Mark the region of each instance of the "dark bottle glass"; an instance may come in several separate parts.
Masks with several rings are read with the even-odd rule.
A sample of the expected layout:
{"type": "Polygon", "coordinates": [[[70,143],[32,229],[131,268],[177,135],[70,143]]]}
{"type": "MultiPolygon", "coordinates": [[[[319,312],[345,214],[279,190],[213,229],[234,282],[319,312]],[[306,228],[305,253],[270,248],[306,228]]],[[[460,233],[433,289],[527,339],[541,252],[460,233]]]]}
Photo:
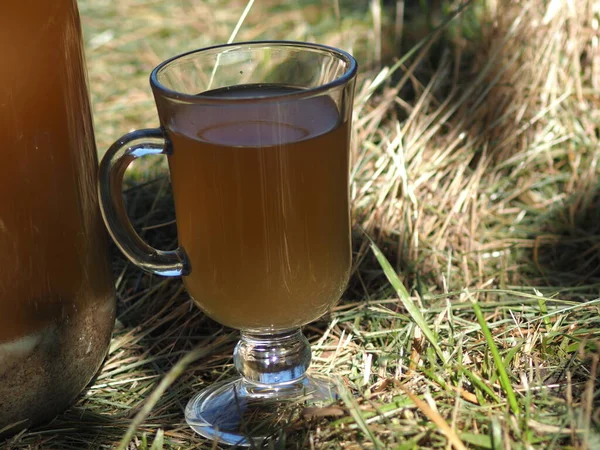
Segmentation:
{"type": "Polygon", "coordinates": [[[86,76],[80,22],[75,0],[4,0],[2,4],[2,25],[0,29],[0,181],[0,429],[20,420],[25,425],[50,419],[68,406],[96,373],[107,351],[114,322],[115,300],[107,249],[107,241],[98,206],[96,183],[97,162],[86,76]]]}

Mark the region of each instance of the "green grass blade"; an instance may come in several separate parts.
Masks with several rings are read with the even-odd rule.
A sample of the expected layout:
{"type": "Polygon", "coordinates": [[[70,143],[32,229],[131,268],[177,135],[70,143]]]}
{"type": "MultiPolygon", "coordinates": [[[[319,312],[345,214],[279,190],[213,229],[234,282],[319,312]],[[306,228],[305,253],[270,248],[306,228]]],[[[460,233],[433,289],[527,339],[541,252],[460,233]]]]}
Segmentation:
{"type": "Polygon", "coordinates": [[[338,393],[348,409],[352,417],[360,429],[368,439],[372,442],[375,449],[380,450],[384,448],[382,442],[377,438],[369,427],[353,395],[347,391],[346,387],[341,383],[337,383],[338,393]]]}
{"type": "Polygon", "coordinates": [[[476,375],[471,371],[463,367],[463,372],[471,382],[475,388],[487,394],[491,398],[498,403],[501,403],[501,398],[488,386],[476,375]]]}
{"type": "Polygon", "coordinates": [[[161,429],[159,429],[156,434],[156,436],[150,449],[151,450],[163,450],[164,444],[164,431],[161,429]]]}
{"type": "Polygon", "coordinates": [[[387,259],[382,253],[375,243],[371,240],[370,244],[371,248],[384,272],[389,282],[391,283],[403,305],[413,320],[421,330],[432,346],[441,360],[446,364],[446,359],[444,354],[439,346],[436,335],[428,325],[421,311],[411,298],[408,292],[387,259]]]}
{"type": "Polygon", "coordinates": [[[459,436],[463,441],[467,443],[483,449],[492,449],[492,441],[490,437],[486,435],[477,434],[471,433],[461,433],[459,436]]]}
{"type": "Polygon", "coordinates": [[[501,357],[493,337],[477,301],[473,301],[473,308],[490,351],[494,360],[500,381],[500,383],[507,397],[511,409],[514,414],[518,416],[520,415],[520,410],[515,393],[513,389],[505,367],[504,362],[501,357]]]}

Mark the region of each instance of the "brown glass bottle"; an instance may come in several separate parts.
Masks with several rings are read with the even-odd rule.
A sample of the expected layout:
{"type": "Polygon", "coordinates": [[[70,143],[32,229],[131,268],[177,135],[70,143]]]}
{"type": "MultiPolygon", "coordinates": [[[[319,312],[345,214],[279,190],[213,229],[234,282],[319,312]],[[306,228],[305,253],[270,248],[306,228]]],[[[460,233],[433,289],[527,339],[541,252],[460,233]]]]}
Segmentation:
{"type": "Polygon", "coordinates": [[[79,17],[75,0],[4,0],[0,33],[0,201],[0,429],[16,421],[37,422],[51,418],[69,405],[97,371],[107,351],[114,320],[114,293],[107,252],[107,242],[98,207],[96,188],[97,163],[86,78],[79,17]]]}

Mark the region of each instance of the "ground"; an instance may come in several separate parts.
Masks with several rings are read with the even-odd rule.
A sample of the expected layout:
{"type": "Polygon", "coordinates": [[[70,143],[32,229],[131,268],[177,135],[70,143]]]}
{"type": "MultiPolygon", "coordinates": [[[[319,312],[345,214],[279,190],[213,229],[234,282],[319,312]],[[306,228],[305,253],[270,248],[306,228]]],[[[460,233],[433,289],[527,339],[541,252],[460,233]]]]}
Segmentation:
{"type": "MultiPolygon", "coordinates": [[[[600,9],[596,1],[566,1],[382,2],[378,1],[286,2],[111,0],[81,0],[81,4],[99,155],[120,135],[131,130],[158,124],[147,79],[154,65],[176,53],[229,40],[246,7],[249,11],[234,40],[285,39],[314,41],[341,47],[355,54],[361,66],[357,87],[352,153],[354,271],[347,293],[330,314],[304,329],[313,346],[315,371],[338,374],[344,381],[343,400],[316,415],[305,411],[270,448],[365,448],[600,449],[600,208],[599,159],[600,151],[600,9]]],[[[9,449],[154,448],[219,448],[195,435],[186,427],[181,410],[193,391],[233,373],[231,354],[237,335],[206,318],[190,301],[178,280],[148,276],[129,264],[112,248],[118,299],[118,318],[105,367],[77,404],[50,424],[27,430],[4,443],[9,449]]],[[[144,162],[128,174],[127,204],[136,228],[154,245],[171,249],[177,241],[165,162],[144,162]]]]}

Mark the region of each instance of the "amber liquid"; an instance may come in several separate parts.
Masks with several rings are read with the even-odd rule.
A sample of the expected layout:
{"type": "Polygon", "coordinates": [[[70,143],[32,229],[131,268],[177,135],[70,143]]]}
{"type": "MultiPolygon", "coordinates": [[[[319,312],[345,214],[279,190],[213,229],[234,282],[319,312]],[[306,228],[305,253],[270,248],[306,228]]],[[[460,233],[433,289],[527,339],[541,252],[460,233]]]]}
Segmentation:
{"type": "Polygon", "coordinates": [[[71,321],[91,304],[108,305],[113,290],[107,257],[105,235],[98,210],[96,191],[96,158],[85,75],[79,19],[74,0],[23,0],[3,2],[0,32],[0,198],[0,343],[12,341],[43,329],[53,329],[64,321],[71,321]]]}
{"type": "MultiPolygon", "coordinates": [[[[281,330],[303,325],[319,317],[340,298],[348,279],[351,261],[348,186],[348,122],[343,122],[333,101],[327,95],[296,101],[205,107],[200,115],[191,107],[172,118],[170,136],[173,151],[169,161],[175,200],[179,242],[187,254],[191,264],[191,274],[183,279],[188,292],[208,315],[224,325],[245,330],[281,330]]],[[[202,95],[235,97],[276,95],[293,90],[279,86],[243,86],[235,89],[214,91],[202,95]]]]}

